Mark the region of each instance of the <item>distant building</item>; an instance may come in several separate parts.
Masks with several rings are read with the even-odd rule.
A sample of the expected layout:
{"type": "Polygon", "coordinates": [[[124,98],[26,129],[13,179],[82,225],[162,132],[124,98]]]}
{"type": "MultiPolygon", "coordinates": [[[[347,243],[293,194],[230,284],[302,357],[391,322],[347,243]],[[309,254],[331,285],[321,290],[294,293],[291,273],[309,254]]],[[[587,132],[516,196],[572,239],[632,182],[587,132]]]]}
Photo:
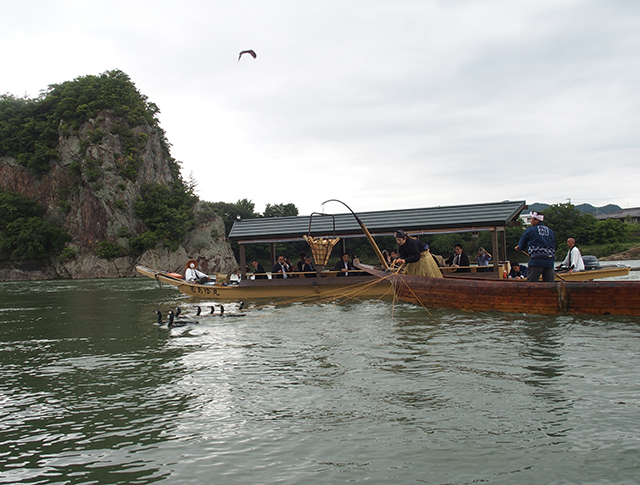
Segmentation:
{"type": "Polygon", "coordinates": [[[640,222],[640,208],[630,208],[603,214],[599,214],[595,216],[598,220],[604,220],[612,218],[620,220],[624,222],[629,222],[636,223],[640,222]]]}
{"type": "Polygon", "coordinates": [[[522,222],[523,225],[528,226],[526,225],[531,225],[531,212],[527,213],[522,213],[520,214],[520,218],[522,222]]]}

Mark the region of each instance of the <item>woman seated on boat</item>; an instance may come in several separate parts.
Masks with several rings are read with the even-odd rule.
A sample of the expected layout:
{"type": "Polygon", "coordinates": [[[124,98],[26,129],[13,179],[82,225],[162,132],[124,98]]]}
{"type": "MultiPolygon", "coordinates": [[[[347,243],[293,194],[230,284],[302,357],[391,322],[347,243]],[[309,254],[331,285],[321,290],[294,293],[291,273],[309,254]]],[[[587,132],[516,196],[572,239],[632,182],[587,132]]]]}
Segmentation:
{"type": "Polygon", "coordinates": [[[416,239],[408,236],[404,231],[398,230],[395,234],[396,240],[399,246],[399,258],[395,259],[395,264],[407,264],[404,273],[406,275],[421,276],[438,278],[442,278],[442,274],[431,254],[427,246],[416,239]]]}
{"type": "Polygon", "coordinates": [[[192,259],[186,262],[185,281],[191,283],[203,284],[212,280],[205,274],[196,269],[197,264],[196,260],[192,259]]]}

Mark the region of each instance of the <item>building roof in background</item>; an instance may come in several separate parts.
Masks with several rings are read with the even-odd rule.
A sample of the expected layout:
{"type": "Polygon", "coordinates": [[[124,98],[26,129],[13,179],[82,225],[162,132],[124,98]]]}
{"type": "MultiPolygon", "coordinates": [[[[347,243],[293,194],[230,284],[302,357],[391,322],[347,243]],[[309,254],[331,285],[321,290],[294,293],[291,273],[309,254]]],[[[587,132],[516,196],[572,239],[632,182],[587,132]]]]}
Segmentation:
{"type": "Polygon", "coordinates": [[[636,218],[634,219],[640,218],[640,208],[628,208],[617,211],[611,212],[604,214],[599,214],[595,216],[598,220],[603,220],[611,218],[620,219],[624,220],[627,216],[631,218],[636,218]]]}
{"type": "MultiPolygon", "coordinates": [[[[503,201],[505,202],[465,205],[356,213],[372,235],[392,235],[396,230],[401,229],[410,234],[422,234],[442,232],[457,232],[490,230],[496,227],[504,227],[515,221],[526,206],[526,201],[503,201]]],[[[335,235],[342,237],[363,237],[363,232],[352,213],[341,213],[332,215],[322,215],[314,213],[310,216],[263,218],[237,220],[230,231],[229,239],[242,243],[298,240],[310,232],[314,237],[334,235],[333,222],[335,219],[335,235]]]]}

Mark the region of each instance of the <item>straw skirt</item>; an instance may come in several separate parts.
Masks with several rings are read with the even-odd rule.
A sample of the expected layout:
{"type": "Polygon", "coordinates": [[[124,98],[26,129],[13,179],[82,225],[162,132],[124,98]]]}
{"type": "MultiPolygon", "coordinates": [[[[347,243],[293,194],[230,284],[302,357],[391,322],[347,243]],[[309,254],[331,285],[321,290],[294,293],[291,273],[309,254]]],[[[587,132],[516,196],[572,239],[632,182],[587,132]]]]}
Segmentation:
{"type": "Polygon", "coordinates": [[[443,278],[442,273],[432,256],[429,250],[421,252],[420,260],[414,263],[408,263],[404,271],[405,275],[419,276],[439,278],[443,278]]]}

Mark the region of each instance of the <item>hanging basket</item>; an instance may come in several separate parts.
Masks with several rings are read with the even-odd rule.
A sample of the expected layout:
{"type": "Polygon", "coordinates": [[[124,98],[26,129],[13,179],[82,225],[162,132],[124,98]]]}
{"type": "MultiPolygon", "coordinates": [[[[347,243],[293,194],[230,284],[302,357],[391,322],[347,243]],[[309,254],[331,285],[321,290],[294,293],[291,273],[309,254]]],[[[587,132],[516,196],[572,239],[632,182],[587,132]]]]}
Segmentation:
{"type": "Polygon", "coordinates": [[[326,266],[333,248],[341,238],[337,237],[332,239],[319,237],[315,238],[311,236],[304,235],[305,240],[307,241],[311,249],[313,256],[316,265],[326,266]]]}
{"type": "Polygon", "coordinates": [[[308,235],[304,235],[305,240],[307,241],[311,249],[316,266],[326,266],[331,254],[332,249],[341,238],[335,236],[335,219],[334,215],[314,212],[310,214],[309,223],[308,235]],[[313,217],[314,215],[321,216],[325,216],[329,215],[332,219],[333,233],[333,238],[325,237],[313,237],[311,229],[313,217]]]}

